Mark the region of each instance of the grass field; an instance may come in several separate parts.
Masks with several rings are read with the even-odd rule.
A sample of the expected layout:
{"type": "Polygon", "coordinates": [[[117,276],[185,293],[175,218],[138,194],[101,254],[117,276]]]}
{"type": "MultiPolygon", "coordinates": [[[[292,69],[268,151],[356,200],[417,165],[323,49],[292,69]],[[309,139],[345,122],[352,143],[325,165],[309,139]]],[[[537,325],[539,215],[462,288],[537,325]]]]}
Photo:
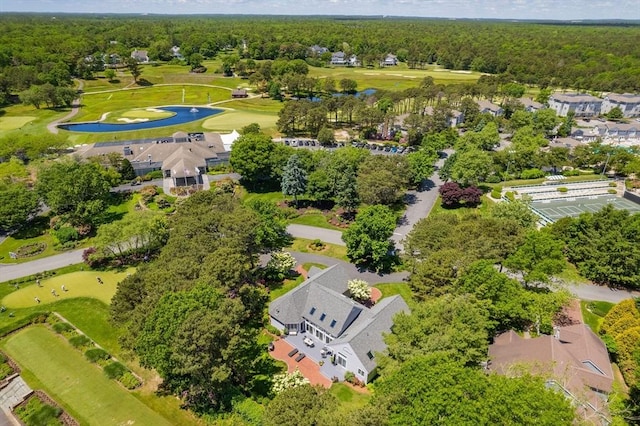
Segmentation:
{"type": "Polygon", "coordinates": [[[334,245],[326,243],[326,248],[322,251],[318,251],[312,250],[308,247],[312,242],[312,240],[305,239],[299,238],[295,238],[293,244],[288,248],[292,251],[315,254],[331,257],[337,258],[348,262],[349,261],[346,254],[347,252],[346,247],[342,246],[334,245]]]}
{"type": "Polygon", "coordinates": [[[0,131],[5,131],[19,129],[28,123],[36,119],[36,116],[15,116],[11,117],[0,117],[0,131]]]}
{"type": "Polygon", "coordinates": [[[172,424],[141,402],[114,381],[109,379],[94,365],[85,360],[81,354],[66,342],[44,326],[32,326],[12,335],[2,343],[2,348],[23,368],[23,377],[31,387],[43,389],[83,424],[96,425],[150,425],[155,426],[172,424]]]}
{"type": "Polygon", "coordinates": [[[459,216],[462,216],[469,213],[476,213],[482,216],[488,215],[494,202],[486,195],[482,195],[481,204],[476,207],[464,207],[464,206],[456,208],[446,208],[442,205],[442,201],[439,195],[429,215],[446,214],[455,214],[459,216]]]}
{"type": "Polygon", "coordinates": [[[397,283],[384,283],[375,285],[374,287],[379,289],[382,293],[382,298],[389,297],[395,295],[400,295],[408,304],[413,302],[413,296],[409,284],[405,282],[399,282],[397,283]]]}
{"type": "Polygon", "coordinates": [[[369,393],[365,393],[357,392],[345,384],[341,383],[335,383],[330,387],[329,392],[335,396],[341,403],[340,409],[347,410],[352,410],[364,407],[372,397],[369,393]]]}
{"type": "Polygon", "coordinates": [[[80,297],[92,297],[108,305],[116,290],[117,284],[129,274],[134,273],[134,267],[121,271],[80,271],[62,275],[58,275],[50,278],[41,280],[42,287],[31,285],[11,293],[3,298],[1,303],[9,309],[25,308],[37,306],[35,296],[39,298],[41,306],[61,300],[80,297]],[[53,288],[59,296],[55,298],[51,291],[53,288]],[[98,276],[105,284],[99,284],[97,280],[98,276]],[[63,284],[67,291],[61,290],[63,284]]]}
{"type": "Polygon", "coordinates": [[[599,331],[601,323],[606,315],[609,311],[615,304],[607,302],[601,301],[594,301],[590,302],[586,301],[581,301],[580,304],[583,317],[585,323],[596,333],[599,331]]]}
{"type": "MultiPolygon", "coordinates": [[[[234,130],[238,130],[247,125],[253,123],[259,124],[262,131],[270,135],[275,135],[276,131],[276,123],[278,119],[277,113],[272,113],[259,111],[243,110],[227,110],[221,114],[218,114],[205,120],[201,125],[205,130],[223,133],[227,133],[234,130]]],[[[223,107],[229,107],[226,102],[223,107]]]]}

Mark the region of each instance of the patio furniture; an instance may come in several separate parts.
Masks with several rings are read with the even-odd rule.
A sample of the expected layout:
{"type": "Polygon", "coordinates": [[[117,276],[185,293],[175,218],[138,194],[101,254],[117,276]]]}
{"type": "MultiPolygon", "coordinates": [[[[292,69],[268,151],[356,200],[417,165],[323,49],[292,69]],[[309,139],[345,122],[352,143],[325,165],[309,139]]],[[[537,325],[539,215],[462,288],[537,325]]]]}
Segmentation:
{"type": "Polygon", "coordinates": [[[270,342],[267,347],[267,350],[270,352],[274,350],[275,348],[274,344],[272,343],[274,342],[270,342]]]}
{"type": "Polygon", "coordinates": [[[291,350],[288,354],[289,357],[292,357],[300,351],[296,348],[295,348],[291,350]]]}
{"type": "Polygon", "coordinates": [[[314,347],[315,345],[314,341],[308,337],[306,337],[303,339],[303,343],[308,346],[310,347],[314,347]]]}
{"type": "Polygon", "coordinates": [[[307,356],[303,353],[299,353],[297,357],[295,359],[296,362],[299,362],[307,356]]]}

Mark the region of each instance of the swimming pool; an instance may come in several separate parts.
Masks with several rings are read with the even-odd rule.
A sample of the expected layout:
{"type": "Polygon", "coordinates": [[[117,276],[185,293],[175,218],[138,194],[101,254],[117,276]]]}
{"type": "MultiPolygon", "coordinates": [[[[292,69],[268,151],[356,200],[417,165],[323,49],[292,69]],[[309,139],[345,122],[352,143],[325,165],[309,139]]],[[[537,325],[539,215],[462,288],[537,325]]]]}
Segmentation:
{"type": "Polygon", "coordinates": [[[70,124],[64,124],[58,125],[59,128],[70,131],[79,132],[91,132],[95,133],[106,132],[115,132],[136,130],[149,129],[187,123],[221,113],[222,109],[202,107],[197,108],[184,106],[170,106],[166,107],[156,107],[155,109],[171,112],[175,114],[166,118],[141,122],[116,124],[112,123],[93,122],[70,124]]]}

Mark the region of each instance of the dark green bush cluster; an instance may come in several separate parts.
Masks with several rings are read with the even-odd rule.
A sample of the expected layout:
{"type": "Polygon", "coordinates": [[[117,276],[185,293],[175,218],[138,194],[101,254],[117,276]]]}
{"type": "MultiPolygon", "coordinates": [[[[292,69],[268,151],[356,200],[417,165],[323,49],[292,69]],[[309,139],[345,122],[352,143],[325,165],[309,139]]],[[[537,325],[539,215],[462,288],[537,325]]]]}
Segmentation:
{"type": "Polygon", "coordinates": [[[502,187],[500,186],[495,186],[491,191],[491,197],[495,199],[500,199],[501,197],[502,187]]]}
{"type": "Polygon", "coordinates": [[[69,341],[70,344],[75,347],[78,348],[86,347],[92,344],[92,342],[87,336],[83,335],[77,335],[70,338],[69,341]]]}
{"type": "Polygon", "coordinates": [[[77,241],[80,237],[79,233],[74,227],[68,226],[63,226],[58,229],[53,231],[54,237],[58,240],[60,244],[65,244],[70,242],[77,241]]]}
{"type": "Polygon", "coordinates": [[[5,363],[0,364],[0,380],[5,379],[5,378],[13,373],[13,369],[8,363],[4,362],[5,363]]]}
{"type": "Polygon", "coordinates": [[[128,369],[122,364],[115,361],[108,364],[104,367],[104,371],[107,377],[111,379],[119,380],[124,374],[128,372],[128,369]]]}
{"type": "Polygon", "coordinates": [[[64,424],[59,420],[59,416],[63,413],[61,409],[44,403],[37,396],[33,396],[29,400],[26,405],[19,407],[15,410],[16,415],[28,426],[40,426],[44,425],[49,426],[54,426],[64,424]]]}
{"type": "Polygon", "coordinates": [[[65,322],[60,322],[53,324],[52,328],[56,333],[61,334],[67,332],[73,331],[74,329],[71,325],[65,322]]]}
{"type": "Polygon", "coordinates": [[[134,389],[140,386],[142,384],[141,383],[132,373],[127,371],[121,376],[118,380],[124,387],[130,390],[134,389]]]}
{"type": "Polygon", "coordinates": [[[89,349],[85,352],[85,356],[90,362],[95,363],[101,360],[107,360],[111,358],[110,354],[104,350],[100,348],[91,348],[93,349],[89,349]]]}

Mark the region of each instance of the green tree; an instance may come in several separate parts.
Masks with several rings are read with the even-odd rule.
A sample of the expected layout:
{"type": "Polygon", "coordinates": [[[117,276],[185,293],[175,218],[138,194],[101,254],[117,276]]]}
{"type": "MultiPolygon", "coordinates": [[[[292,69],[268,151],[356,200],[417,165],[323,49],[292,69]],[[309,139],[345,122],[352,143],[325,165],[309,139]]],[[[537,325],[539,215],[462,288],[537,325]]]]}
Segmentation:
{"type": "Polygon", "coordinates": [[[0,231],[7,232],[25,225],[29,219],[33,217],[39,210],[39,200],[36,192],[28,188],[26,184],[18,182],[5,184],[0,184],[0,231]]]}
{"type": "Polygon", "coordinates": [[[392,333],[385,336],[389,360],[383,362],[383,377],[398,366],[414,357],[425,354],[432,354],[440,357],[453,359],[464,365],[476,365],[486,358],[488,347],[488,333],[489,325],[487,304],[478,300],[475,296],[467,294],[447,295],[419,303],[412,307],[411,313],[399,313],[394,319],[392,333]]]}
{"type": "Polygon", "coordinates": [[[109,193],[110,186],[101,166],[93,163],[82,163],[73,159],[65,159],[65,160],[48,164],[41,167],[38,173],[38,179],[35,189],[55,214],[64,216],[73,224],[94,224],[104,212],[109,193]]]}
{"type": "Polygon", "coordinates": [[[390,253],[393,249],[393,244],[390,239],[395,228],[396,219],[394,214],[388,207],[380,205],[371,206],[363,208],[357,215],[353,224],[343,233],[342,238],[347,247],[347,255],[351,261],[359,265],[364,265],[378,271],[388,267],[391,259],[390,253]]]}
{"type": "Polygon", "coordinates": [[[606,115],[606,117],[610,120],[620,120],[624,118],[624,114],[621,108],[619,107],[615,107],[609,111],[606,115]]]}
{"type": "Polygon", "coordinates": [[[357,181],[357,188],[359,196],[362,202],[373,205],[377,204],[390,205],[400,201],[404,195],[409,182],[409,166],[405,157],[391,156],[368,156],[360,166],[358,170],[357,181]]]}
{"type": "Polygon", "coordinates": [[[336,141],[335,140],[334,132],[329,128],[325,127],[322,127],[318,133],[317,138],[319,143],[325,146],[331,144],[336,141]]]}
{"type": "Polygon", "coordinates": [[[169,232],[167,226],[166,218],[164,214],[150,211],[142,211],[129,214],[122,219],[118,221],[103,225],[99,228],[95,241],[95,245],[98,251],[105,257],[111,257],[122,258],[131,253],[137,253],[154,252],[161,248],[167,241],[169,232]]]}
{"type": "Polygon", "coordinates": [[[564,269],[566,261],[563,252],[563,246],[562,242],[557,240],[550,232],[544,231],[531,230],[527,233],[523,242],[515,253],[508,258],[504,264],[509,268],[523,273],[523,279],[526,284],[534,282],[548,282],[550,276],[559,273],[564,269]]]}
{"type": "Polygon", "coordinates": [[[276,146],[268,136],[261,134],[249,134],[243,135],[234,142],[229,161],[234,170],[242,176],[243,181],[250,185],[257,185],[271,180],[274,176],[274,164],[272,156],[275,152],[276,146]]]}
{"type": "Polygon", "coordinates": [[[131,163],[128,159],[124,158],[123,158],[118,168],[118,172],[121,176],[122,179],[126,181],[134,179],[136,176],[135,171],[131,163]]]}
{"type": "Polygon", "coordinates": [[[111,68],[107,68],[106,70],[105,68],[104,74],[105,78],[110,82],[113,82],[116,76],[116,74],[115,70],[111,68]]]}
{"type": "Polygon", "coordinates": [[[134,79],[134,83],[137,83],[139,78],[142,73],[142,70],[140,65],[136,59],[134,58],[127,58],[125,62],[128,69],[134,79]]]}
{"type": "Polygon", "coordinates": [[[257,123],[250,123],[242,128],[241,130],[241,134],[245,135],[246,134],[260,134],[261,132],[261,128],[259,124],[257,123]]]}
{"type": "Polygon", "coordinates": [[[437,158],[437,155],[435,151],[429,151],[425,149],[419,149],[418,151],[410,153],[406,156],[409,169],[409,179],[412,185],[419,187],[423,181],[430,178],[434,171],[434,165],[437,158]]]}
{"type": "Polygon", "coordinates": [[[356,93],[357,87],[357,82],[354,80],[345,78],[340,80],[339,85],[343,93],[353,94],[356,93]]]}
{"type": "Polygon", "coordinates": [[[500,202],[493,205],[490,213],[491,217],[501,220],[515,220],[522,228],[529,228],[535,226],[539,218],[530,210],[530,202],[521,199],[510,202],[500,202]]]}
{"type": "Polygon", "coordinates": [[[527,424],[535,417],[537,423],[544,425],[572,425],[576,415],[569,401],[562,394],[547,388],[542,378],[527,376],[512,378],[495,375],[488,375],[476,368],[465,367],[458,362],[439,355],[418,356],[403,365],[399,370],[389,377],[379,381],[371,405],[383,408],[389,414],[388,421],[384,424],[395,425],[419,424],[460,425],[527,424]]]}
{"type": "Polygon", "coordinates": [[[266,408],[264,417],[266,421],[266,426],[314,426],[322,424],[333,424],[331,419],[335,417],[339,404],[337,399],[325,389],[317,386],[312,386],[307,384],[290,388],[276,395],[274,399],[270,401],[266,408]]]}
{"type": "Polygon", "coordinates": [[[451,179],[461,184],[466,185],[471,184],[476,185],[480,182],[485,181],[490,172],[493,162],[491,157],[487,152],[474,149],[470,149],[456,154],[451,167],[451,179]]]}
{"type": "Polygon", "coordinates": [[[302,166],[298,156],[294,154],[288,160],[283,172],[281,183],[282,193],[285,195],[293,196],[297,207],[298,205],[298,196],[303,194],[306,192],[307,184],[307,174],[302,166]]]}
{"type": "Polygon", "coordinates": [[[357,188],[356,177],[354,172],[349,169],[347,171],[339,176],[335,188],[335,201],[337,206],[344,209],[349,215],[357,209],[360,204],[360,200],[357,188]]]}

